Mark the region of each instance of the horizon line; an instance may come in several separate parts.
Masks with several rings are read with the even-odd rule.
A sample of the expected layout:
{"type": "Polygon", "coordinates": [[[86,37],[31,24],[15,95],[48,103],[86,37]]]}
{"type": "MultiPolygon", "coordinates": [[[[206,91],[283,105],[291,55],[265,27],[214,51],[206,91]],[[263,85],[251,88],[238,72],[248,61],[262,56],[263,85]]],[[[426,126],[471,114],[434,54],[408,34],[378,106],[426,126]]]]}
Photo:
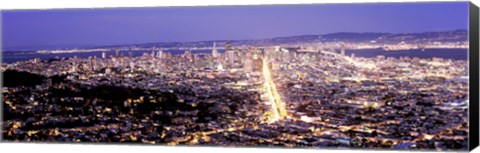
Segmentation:
{"type": "MultiPolygon", "coordinates": [[[[44,46],[65,45],[73,45],[71,46],[77,45],[90,46],[92,47],[59,47],[56,49],[62,49],[60,48],[69,49],[80,49],[109,47],[116,46],[139,45],[143,44],[158,43],[187,43],[210,42],[217,42],[240,41],[253,41],[273,39],[278,38],[282,38],[302,36],[318,36],[325,35],[342,33],[365,34],[412,34],[443,32],[465,31],[469,32],[469,29],[454,29],[450,30],[435,30],[420,32],[395,32],[397,33],[391,32],[345,32],[347,31],[339,32],[341,31],[336,32],[332,32],[321,34],[302,34],[283,36],[278,36],[265,38],[237,39],[229,39],[203,40],[181,41],[158,41],[144,42],[136,43],[114,44],[106,45],[84,44],[54,44],[34,45],[30,46],[30,47],[35,46],[44,46]]],[[[0,48],[1,52],[9,51],[7,52],[16,51],[27,51],[50,50],[56,50],[54,49],[4,49],[7,48],[19,48],[24,47],[28,48],[29,46],[22,46],[8,47],[2,46],[2,48],[0,48]]]]}

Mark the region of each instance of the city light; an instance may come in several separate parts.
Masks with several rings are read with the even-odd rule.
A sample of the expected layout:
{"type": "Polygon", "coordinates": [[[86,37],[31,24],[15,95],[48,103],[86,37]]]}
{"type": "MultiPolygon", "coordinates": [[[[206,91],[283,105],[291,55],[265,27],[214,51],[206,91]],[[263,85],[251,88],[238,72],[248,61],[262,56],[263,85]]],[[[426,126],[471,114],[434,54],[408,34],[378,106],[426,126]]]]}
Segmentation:
{"type": "MultiPolygon", "coordinates": [[[[468,78],[465,78],[468,63],[466,59],[391,57],[380,56],[372,57],[362,57],[362,51],[355,51],[355,57],[347,55],[351,51],[335,48],[325,51],[325,48],[311,46],[307,49],[290,44],[285,46],[240,47],[225,45],[228,51],[216,50],[216,42],[213,49],[199,52],[188,48],[184,51],[173,51],[157,49],[143,51],[131,48],[97,52],[93,57],[55,58],[47,60],[36,59],[3,64],[2,71],[8,81],[3,89],[3,103],[6,119],[3,123],[6,139],[16,141],[28,140],[33,141],[100,142],[135,142],[148,144],[189,145],[278,145],[289,147],[303,146],[320,147],[325,146],[386,148],[403,147],[432,148],[431,144],[437,144],[437,148],[462,147],[467,137],[468,129],[466,109],[468,102],[468,78]],[[123,52],[135,52],[136,56],[122,56],[123,52]],[[443,118],[453,118],[454,122],[444,121],[443,118]],[[18,79],[23,75],[27,75],[29,79],[18,79]],[[31,86],[24,86],[25,82],[31,83],[31,86]],[[442,145],[456,143],[456,146],[442,145]],[[113,52],[116,56],[107,56],[113,52]]],[[[353,44],[345,43],[348,48],[353,44]]]]}
{"type": "Polygon", "coordinates": [[[270,70],[268,66],[268,63],[266,58],[264,58],[262,62],[263,76],[264,76],[266,89],[270,104],[271,104],[272,108],[273,115],[269,120],[270,123],[283,119],[287,116],[286,111],[286,110],[277,91],[275,84],[272,79],[271,77],[270,70]]]}

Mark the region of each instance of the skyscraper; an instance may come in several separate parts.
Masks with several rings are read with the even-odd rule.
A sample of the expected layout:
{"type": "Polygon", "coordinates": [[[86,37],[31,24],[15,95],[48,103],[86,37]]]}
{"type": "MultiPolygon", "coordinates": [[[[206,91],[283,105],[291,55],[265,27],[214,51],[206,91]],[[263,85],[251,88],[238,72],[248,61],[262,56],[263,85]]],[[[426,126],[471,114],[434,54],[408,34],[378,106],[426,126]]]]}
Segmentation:
{"type": "Polygon", "coordinates": [[[151,55],[150,53],[151,58],[154,58],[155,56],[155,51],[152,49],[151,55]]]}
{"type": "Polygon", "coordinates": [[[235,60],[235,51],[231,50],[230,50],[226,51],[228,66],[229,65],[231,68],[234,64],[235,60]]]}
{"type": "Polygon", "coordinates": [[[232,50],[232,43],[230,42],[226,42],[225,45],[225,51],[230,50],[232,50]]]}
{"type": "Polygon", "coordinates": [[[95,71],[94,62],[93,63],[93,59],[90,55],[90,57],[88,57],[90,63],[90,67],[92,71],[95,71]]]}
{"type": "Polygon", "coordinates": [[[120,52],[119,49],[116,49],[115,56],[118,58],[120,56],[120,52]]]}
{"type": "Polygon", "coordinates": [[[217,43],[213,42],[212,55],[213,58],[217,58],[218,56],[218,52],[216,48],[216,44],[217,43]]]}
{"type": "Polygon", "coordinates": [[[162,59],[163,57],[163,51],[161,50],[160,49],[157,53],[157,58],[162,59]]]}
{"type": "Polygon", "coordinates": [[[253,51],[249,49],[245,54],[245,56],[243,62],[243,68],[245,73],[249,73],[253,71],[253,51]]]}
{"type": "Polygon", "coordinates": [[[186,59],[190,62],[193,62],[193,58],[192,54],[190,50],[186,50],[184,53],[184,55],[183,55],[185,59],[186,59]]]}
{"type": "Polygon", "coordinates": [[[150,60],[151,58],[151,64],[152,62],[151,67],[153,67],[155,66],[155,52],[153,48],[152,51],[150,55],[151,56],[150,60]]]}
{"type": "Polygon", "coordinates": [[[130,68],[130,72],[134,72],[135,66],[135,64],[132,60],[129,64],[130,68]]]}
{"type": "Polygon", "coordinates": [[[101,57],[102,55],[102,59],[106,59],[107,57],[106,53],[107,52],[103,51],[101,57]]]}
{"type": "Polygon", "coordinates": [[[274,49],[270,48],[265,48],[264,51],[264,58],[268,59],[269,60],[274,59],[274,52],[277,48],[276,46],[274,49]]]}
{"type": "Polygon", "coordinates": [[[290,55],[289,50],[285,49],[283,49],[282,52],[282,57],[281,55],[282,59],[280,60],[285,61],[289,61],[290,59],[290,55]]]}
{"type": "Polygon", "coordinates": [[[231,42],[226,42],[225,45],[225,51],[227,63],[229,67],[232,67],[234,65],[235,59],[235,52],[232,48],[232,46],[231,42]]]}
{"type": "Polygon", "coordinates": [[[275,46],[274,49],[275,52],[279,52],[281,48],[280,46],[275,46]]]}

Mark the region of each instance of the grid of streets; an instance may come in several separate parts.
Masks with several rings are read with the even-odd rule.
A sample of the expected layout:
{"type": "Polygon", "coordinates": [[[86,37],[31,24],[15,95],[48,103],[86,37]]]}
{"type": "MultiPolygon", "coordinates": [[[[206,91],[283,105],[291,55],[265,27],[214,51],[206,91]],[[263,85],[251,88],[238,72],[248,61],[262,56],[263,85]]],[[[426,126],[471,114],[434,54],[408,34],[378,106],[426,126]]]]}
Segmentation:
{"type": "Polygon", "coordinates": [[[221,53],[215,49],[210,53],[197,53],[188,50],[181,54],[174,54],[155,49],[150,53],[135,57],[122,55],[117,51],[115,56],[107,57],[102,52],[99,57],[79,58],[58,58],[47,60],[36,59],[1,65],[4,77],[28,75],[21,85],[5,82],[3,90],[4,117],[2,134],[5,140],[16,141],[83,142],[132,142],[152,144],[187,145],[260,146],[313,147],[390,148],[398,149],[409,148],[447,150],[467,149],[468,143],[468,80],[465,79],[468,61],[437,58],[426,59],[405,57],[397,58],[388,58],[381,56],[370,58],[347,56],[343,53],[318,49],[296,49],[272,46],[260,48],[233,48],[221,53]]]}

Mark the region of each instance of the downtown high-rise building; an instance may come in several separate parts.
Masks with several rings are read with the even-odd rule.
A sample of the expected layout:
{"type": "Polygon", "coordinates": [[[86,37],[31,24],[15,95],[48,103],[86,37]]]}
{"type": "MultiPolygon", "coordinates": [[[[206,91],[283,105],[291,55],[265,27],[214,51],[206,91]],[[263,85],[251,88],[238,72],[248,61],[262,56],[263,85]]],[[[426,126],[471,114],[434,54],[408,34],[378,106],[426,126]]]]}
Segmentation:
{"type": "Polygon", "coordinates": [[[218,50],[216,48],[216,42],[213,42],[212,55],[212,56],[214,59],[218,57],[218,50]]]}
{"type": "Polygon", "coordinates": [[[235,61],[235,51],[233,50],[228,50],[224,53],[226,54],[227,62],[228,66],[232,67],[234,65],[235,61]]]}
{"type": "Polygon", "coordinates": [[[227,64],[229,67],[233,67],[235,62],[235,52],[232,47],[232,44],[230,42],[226,42],[228,43],[225,43],[225,52],[227,64]]]}
{"type": "Polygon", "coordinates": [[[164,54],[162,50],[159,50],[157,53],[157,58],[162,59],[164,56],[164,54]]]}
{"type": "Polygon", "coordinates": [[[184,53],[183,57],[190,62],[193,62],[193,56],[191,52],[191,50],[186,50],[184,53]]]}
{"type": "Polygon", "coordinates": [[[95,71],[95,65],[94,67],[95,63],[94,65],[94,60],[91,56],[88,58],[89,60],[91,71],[95,71]]]}
{"type": "Polygon", "coordinates": [[[290,51],[287,49],[282,49],[281,56],[281,61],[289,61],[290,59],[290,51]]]}
{"type": "Polygon", "coordinates": [[[245,73],[251,73],[253,70],[253,50],[248,49],[243,59],[243,69],[245,73]]]}
{"type": "Polygon", "coordinates": [[[134,72],[135,66],[135,62],[131,61],[129,64],[130,72],[134,72]]]}
{"type": "Polygon", "coordinates": [[[120,52],[119,49],[116,49],[115,56],[117,58],[121,57],[120,56],[120,52]]]}
{"type": "Polygon", "coordinates": [[[101,55],[102,59],[106,59],[107,57],[107,55],[105,51],[103,51],[101,55]]]}

